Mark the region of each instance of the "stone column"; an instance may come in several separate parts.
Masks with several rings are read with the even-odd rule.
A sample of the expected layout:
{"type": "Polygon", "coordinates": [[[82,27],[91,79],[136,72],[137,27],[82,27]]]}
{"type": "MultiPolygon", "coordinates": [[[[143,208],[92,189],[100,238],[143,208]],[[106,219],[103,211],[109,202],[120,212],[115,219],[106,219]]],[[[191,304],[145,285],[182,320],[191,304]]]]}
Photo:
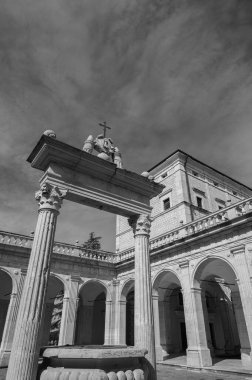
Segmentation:
{"type": "Polygon", "coordinates": [[[238,291],[233,291],[232,294],[232,299],[237,325],[237,326],[239,337],[241,348],[240,350],[241,354],[241,359],[243,364],[247,362],[249,364],[251,364],[251,360],[250,353],[251,350],[250,345],[247,328],[246,323],[244,316],[243,309],[240,296],[238,291]]]}
{"type": "Polygon", "coordinates": [[[115,345],[119,345],[124,344],[125,346],[125,328],[123,331],[121,326],[123,314],[122,313],[122,309],[123,307],[122,302],[123,302],[125,306],[125,311],[126,309],[126,301],[121,301],[120,298],[120,280],[114,278],[112,281],[113,288],[112,297],[113,301],[112,305],[113,321],[112,331],[111,344],[115,345]]]}
{"type": "Polygon", "coordinates": [[[214,355],[214,348],[212,342],[210,330],[209,319],[208,310],[206,300],[206,295],[205,290],[202,289],[201,291],[202,301],[202,306],[204,318],[206,331],[207,342],[208,348],[209,348],[212,355],[214,355]]]}
{"type": "MultiPolygon", "coordinates": [[[[155,353],[154,330],[153,308],[152,301],[152,292],[151,279],[150,264],[149,243],[149,239],[151,223],[149,215],[142,215],[130,219],[129,222],[133,229],[135,240],[135,312],[134,316],[135,334],[135,346],[148,349],[147,357],[155,372],[155,353]]],[[[152,379],[155,380],[155,375],[153,372],[152,379]]]]}
{"type": "Polygon", "coordinates": [[[190,279],[189,267],[188,262],[180,264],[180,266],[183,272],[181,277],[183,280],[183,293],[184,309],[186,328],[187,340],[188,344],[187,353],[187,365],[190,366],[202,367],[207,366],[212,366],[212,361],[210,351],[207,346],[207,341],[205,324],[202,305],[201,294],[201,288],[191,288],[190,279]]]}
{"type": "Polygon", "coordinates": [[[14,332],[17,318],[18,310],[25,278],[26,274],[26,270],[21,269],[20,276],[19,278],[16,292],[11,294],[10,301],[9,305],[4,329],[2,339],[0,350],[0,366],[6,366],[8,365],[13,339],[14,332]]]}
{"type": "Polygon", "coordinates": [[[37,192],[35,197],[39,205],[39,212],[37,224],[26,277],[22,294],[17,320],[8,370],[6,380],[34,380],[36,376],[39,354],[39,333],[42,322],[47,284],[50,266],[50,261],[53,245],[57,216],[62,203],[62,199],[66,195],[66,191],[60,191],[57,187],[53,187],[45,183],[41,186],[41,190],[37,192]]]}
{"type": "Polygon", "coordinates": [[[104,345],[109,345],[113,344],[113,335],[112,337],[113,323],[112,300],[106,300],[105,317],[105,326],[104,341],[104,345]]]}
{"type": "Polygon", "coordinates": [[[75,330],[77,317],[78,303],[79,302],[78,293],[79,277],[72,277],[69,285],[69,292],[63,299],[62,315],[61,322],[59,337],[59,345],[64,345],[68,344],[70,345],[74,344],[75,334],[75,330]]]}
{"type": "Polygon", "coordinates": [[[153,303],[154,323],[155,342],[155,346],[156,356],[157,360],[163,360],[163,351],[160,342],[160,325],[159,306],[159,295],[157,294],[153,294],[152,297],[153,303]]]}
{"type": "MultiPolygon", "coordinates": [[[[250,346],[250,351],[252,346],[252,296],[251,298],[252,291],[252,287],[249,268],[245,255],[245,245],[241,245],[235,247],[230,250],[233,257],[233,264],[236,269],[238,276],[237,283],[241,300],[248,336],[250,346]]],[[[252,356],[251,350],[250,353],[251,354],[242,355],[242,364],[252,366],[252,356]]]]}

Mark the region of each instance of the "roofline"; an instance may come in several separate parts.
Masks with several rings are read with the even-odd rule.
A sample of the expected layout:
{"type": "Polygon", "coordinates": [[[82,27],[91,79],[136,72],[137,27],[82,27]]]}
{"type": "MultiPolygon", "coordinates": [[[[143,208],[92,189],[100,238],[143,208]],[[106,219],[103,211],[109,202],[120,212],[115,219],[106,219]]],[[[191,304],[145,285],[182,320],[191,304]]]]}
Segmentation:
{"type": "Polygon", "coordinates": [[[158,163],[148,170],[148,172],[150,172],[163,163],[171,157],[177,153],[181,153],[185,155],[194,161],[212,170],[225,177],[226,177],[240,185],[246,188],[251,191],[252,191],[252,188],[236,180],[228,175],[223,173],[207,164],[206,164],[199,160],[195,158],[189,154],[185,152],[180,149],[178,149],[166,157],[158,163]]]}

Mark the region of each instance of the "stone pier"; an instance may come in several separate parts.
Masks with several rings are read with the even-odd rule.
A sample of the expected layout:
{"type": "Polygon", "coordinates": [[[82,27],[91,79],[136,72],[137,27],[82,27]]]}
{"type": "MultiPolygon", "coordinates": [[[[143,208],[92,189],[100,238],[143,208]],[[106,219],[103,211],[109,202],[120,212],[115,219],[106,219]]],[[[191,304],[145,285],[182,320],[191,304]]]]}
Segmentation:
{"type": "Polygon", "coordinates": [[[39,204],[39,212],[29,264],[21,299],[14,336],[8,371],[6,380],[34,380],[36,376],[39,354],[39,333],[43,317],[46,291],[50,266],[50,261],[53,245],[57,217],[62,201],[67,191],[61,191],[56,187],[51,186],[45,183],[36,194],[36,198],[39,204]]]}

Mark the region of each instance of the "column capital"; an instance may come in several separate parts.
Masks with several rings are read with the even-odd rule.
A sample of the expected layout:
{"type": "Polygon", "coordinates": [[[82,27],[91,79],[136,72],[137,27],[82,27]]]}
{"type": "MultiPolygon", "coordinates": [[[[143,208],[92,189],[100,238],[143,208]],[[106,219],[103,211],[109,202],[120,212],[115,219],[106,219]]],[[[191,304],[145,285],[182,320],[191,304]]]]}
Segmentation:
{"type": "Polygon", "coordinates": [[[39,208],[39,210],[47,209],[51,209],[53,211],[58,211],[61,207],[63,200],[67,193],[67,190],[60,189],[45,182],[41,185],[40,190],[35,193],[35,198],[38,202],[39,208]]]}
{"type": "Polygon", "coordinates": [[[132,217],[128,219],[129,224],[132,228],[135,236],[140,235],[150,235],[151,221],[150,214],[141,214],[132,217]]]}

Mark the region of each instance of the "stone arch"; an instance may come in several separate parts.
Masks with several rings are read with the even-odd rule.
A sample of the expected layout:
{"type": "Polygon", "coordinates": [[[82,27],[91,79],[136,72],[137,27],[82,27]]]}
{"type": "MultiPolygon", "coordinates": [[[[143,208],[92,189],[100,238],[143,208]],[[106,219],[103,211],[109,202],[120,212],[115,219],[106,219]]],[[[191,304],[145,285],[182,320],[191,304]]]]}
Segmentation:
{"type": "Polygon", "coordinates": [[[106,301],[111,301],[112,299],[111,291],[110,290],[106,282],[103,281],[99,279],[95,278],[91,278],[84,281],[84,282],[80,284],[78,293],[80,294],[81,291],[83,287],[84,287],[89,283],[98,283],[105,288],[106,292],[106,301]]]}
{"type": "Polygon", "coordinates": [[[7,316],[8,318],[8,313],[10,302],[11,296],[13,293],[17,294],[17,285],[16,280],[14,277],[13,273],[7,269],[2,267],[0,267],[0,343],[2,342],[5,326],[7,316]]]}
{"type": "Polygon", "coordinates": [[[184,313],[183,300],[182,287],[180,279],[178,275],[174,270],[167,269],[163,269],[157,273],[153,280],[153,299],[154,317],[155,329],[156,351],[158,361],[166,358],[171,354],[179,354],[187,349],[187,345],[186,330],[184,313]]]}
{"type": "Polygon", "coordinates": [[[63,304],[63,300],[65,293],[66,286],[64,280],[58,275],[54,273],[50,273],[47,288],[45,302],[44,319],[43,317],[41,340],[41,346],[50,345],[58,345],[62,313],[63,304]]]}
{"type": "Polygon", "coordinates": [[[120,343],[125,344],[129,346],[134,346],[134,286],[135,282],[133,278],[129,278],[122,284],[120,296],[120,314],[119,312],[120,318],[120,343]]]}
{"type": "Polygon", "coordinates": [[[96,345],[100,345],[104,344],[105,332],[105,324],[106,302],[111,300],[111,294],[107,285],[103,281],[95,279],[89,279],[80,285],[79,292],[79,302],[77,316],[75,339],[75,344],[86,345],[94,344],[96,345]]]}
{"type": "Polygon", "coordinates": [[[250,346],[239,290],[237,283],[237,273],[231,262],[222,257],[216,256],[212,256],[201,260],[193,271],[192,281],[193,287],[201,289],[203,314],[204,315],[206,332],[208,347],[210,349],[212,356],[221,356],[234,357],[244,353],[250,351],[250,346]]]}
{"type": "Polygon", "coordinates": [[[126,280],[125,280],[121,286],[120,299],[121,301],[126,300],[126,297],[128,293],[134,286],[134,282],[135,282],[134,278],[130,278],[126,280]]]}
{"type": "MultiPolygon", "coordinates": [[[[4,267],[0,266],[0,271],[3,271],[4,272],[11,278],[12,282],[12,293],[17,294],[18,290],[18,284],[17,277],[19,276],[15,276],[14,271],[9,269],[9,268],[4,267]]],[[[19,274],[19,270],[18,272],[15,273],[19,274]]]]}
{"type": "MultiPolygon", "coordinates": [[[[192,285],[193,287],[197,287],[199,286],[199,282],[197,279],[199,273],[204,267],[207,263],[215,261],[215,260],[219,262],[219,263],[226,264],[230,271],[229,276],[231,275],[235,280],[238,279],[238,275],[232,263],[228,260],[227,259],[220,256],[210,256],[212,257],[207,257],[200,260],[195,267],[192,273],[192,285]]],[[[220,269],[219,267],[219,271],[220,273],[220,269]]]]}

